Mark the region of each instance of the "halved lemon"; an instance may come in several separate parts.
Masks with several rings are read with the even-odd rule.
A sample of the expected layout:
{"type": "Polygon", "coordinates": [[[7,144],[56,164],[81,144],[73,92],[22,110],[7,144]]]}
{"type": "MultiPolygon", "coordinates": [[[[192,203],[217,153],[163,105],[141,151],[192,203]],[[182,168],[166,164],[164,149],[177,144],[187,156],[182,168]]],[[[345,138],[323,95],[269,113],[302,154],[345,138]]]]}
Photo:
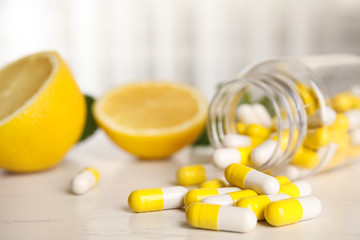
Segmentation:
{"type": "Polygon", "coordinates": [[[147,159],[152,159],[165,158],[196,140],[202,132],[205,126],[207,111],[207,102],[203,95],[195,88],[178,83],[168,82],[141,82],[122,86],[107,93],[94,103],[93,112],[96,120],[114,142],[123,149],[137,156],[147,159]]]}
{"type": "Polygon", "coordinates": [[[42,52],[21,59],[0,70],[0,167],[13,172],[29,172],[42,170],[50,167],[60,162],[65,154],[78,139],[82,132],[85,121],[86,113],[85,99],[75,82],[69,69],[57,53],[53,52],[42,52]]]}

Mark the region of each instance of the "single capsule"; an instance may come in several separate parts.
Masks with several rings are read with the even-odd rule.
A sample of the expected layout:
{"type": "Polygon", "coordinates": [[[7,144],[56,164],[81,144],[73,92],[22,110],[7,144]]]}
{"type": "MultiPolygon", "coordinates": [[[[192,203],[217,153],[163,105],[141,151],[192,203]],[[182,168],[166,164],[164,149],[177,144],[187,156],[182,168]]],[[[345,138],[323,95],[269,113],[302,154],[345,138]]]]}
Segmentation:
{"type": "Polygon", "coordinates": [[[264,213],[266,206],[272,202],[290,198],[290,196],[286,194],[274,194],[270,195],[261,195],[250,197],[240,199],[236,204],[237,207],[240,207],[247,208],[253,211],[257,217],[257,220],[264,220],[264,213]]]}
{"type": "Polygon", "coordinates": [[[233,164],[226,168],[225,173],[225,177],[228,182],[233,185],[241,188],[242,189],[250,189],[255,191],[259,194],[274,194],[279,192],[280,186],[279,182],[275,178],[271,176],[241,164],[233,164]]]}
{"type": "Polygon", "coordinates": [[[197,165],[192,165],[180,167],[177,171],[176,178],[177,176],[177,181],[180,185],[185,186],[196,185],[201,184],[201,183],[206,181],[207,178],[211,176],[216,175],[216,170],[212,165],[208,164],[199,164],[197,165]]]}
{"type": "Polygon", "coordinates": [[[230,193],[213,196],[204,198],[201,202],[203,203],[214,204],[230,206],[234,206],[238,200],[244,198],[258,195],[255,191],[247,189],[248,190],[243,190],[234,192],[230,192],[230,193]]]}
{"type": "Polygon", "coordinates": [[[163,210],[168,209],[180,208],[184,206],[183,199],[185,195],[188,191],[185,187],[179,186],[169,187],[148,189],[134,190],[129,196],[128,200],[128,204],[131,209],[136,212],[146,212],[163,210]]]}
{"type": "Polygon", "coordinates": [[[351,131],[360,127],[360,110],[356,109],[355,109],[353,110],[352,110],[345,112],[346,117],[348,118],[349,124],[349,130],[351,131]]]}
{"type": "Polygon", "coordinates": [[[87,167],[80,172],[72,179],[70,187],[72,193],[80,195],[85,193],[87,192],[94,187],[98,183],[100,176],[98,170],[92,167],[87,167]]]}
{"type": "Polygon", "coordinates": [[[253,111],[253,113],[259,120],[261,124],[262,125],[266,128],[270,128],[272,125],[272,119],[269,113],[265,107],[264,106],[264,105],[257,103],[256,103],[252,105],[253,111]]]}
{"type": "Polygon", "coordinates": [[[337,115],[335,111],[331,108],[327,106],[321,108],[312,115],[309,115],[308,118],[308,127],[311,128],[316,128],[325,126],[329,126],[333,124],[336,119],[337,115]]]}
{"type": "Polygon", "coordinates": [[[303,143],[304,147],[316,150],[329,144],[330,140],[331,140],[330,135],[328,128],[322,127],[320,127],[320,128],[308,130],[308,131],[303,143]]]}
{"type": "Polygon", "coordinates": [[[250,136],[232,133],[227,133],[222,140],[222,145],[227,148],[231,148],[242,147],[250,146],[252,145],[250,136]]]}
{"type": "Polygon", "coordinates": [[[277,176],[275,177],[278,182],[279,182],[280,186],[291,182],[291,181],[288,177],[281,175],[279,176],[277,176]]]}
{"type": "Polygon", "coordinates": [[[270,129],[258,124],[249,124],[246,129],[245,134],[249,136],[254,137],[265,139],[266,139],[270,136],[271,132],[270,129]]]}
{"type": "Polygon", "coordinates": [[[187,208],[190,204],[197,202],[199,202],[203,199],[207,197],[223,194],[231,192],[239,191],[242,189],[235,187],[225,187],[223,188],[207,188],[195,189],[191,190],[185,195],[184,199],[184,203],[187,208]]]}
{"type": "Polygon", "coordinates": [[[204,182],[199,185],[199,188],[221,188],[226,186],[227,184],[225,179],[219,178],[214,178],[216,179],[212,179],[204,182]]]}
{"type": "Polygon", "coordinates": [[[299,222],[315,218],[319,216],[321,212],[322,208],[321,203],[319,199],[313,196],[306,196],[308,197],[291,198],[273,202],[268,205],[265,209],[264,215],[267,222],[274,226],[282,226],[299,222]]]}
{"type": "Polygon", "coordinates": [[[227,231],[240,232],[244,233],[249,232],[255,228],[257,221],[255,214],[251,210],[244,208],[238,208],[230,206],[224,206],[213,204],[198,203],[194,203],[187,208],[185,213],[187,222],[192,226],[196,228],[201,228],[206,229],[227,231]]]}
{"type": "Polygon", "coordinates": [[[220,169],[224,169],[228,166],[233,163],[239,163],[242,161],[241,156],[241,154],[239,150],[235,148],[218,148],[220,149],[215,149],[212,155],[211,160],[212,164],[216,167],[220,169]]]}
{"type": "Polygon", "coordinates": [[[296,166],[308,169],[313,169],[320,163],[320,159],[317,153],[317,151],[312,150],[305,147],[301,147],[297,152],[294,157],[291,161],[292,164],[296,166]]]}
{"type": "Polygon", "coordinates": [[[355,130],[350,132],[350,141],[351,145],[355,146],[359,146],[360,144],[360,128],[359,128],[355,130]]]}
{"type": "Polygon", "coordinates": [[[291,183],[285,184],[281,186],[280,187],[279,193],[284,193],[294,198],[300,197],[307,196],[311,195],[312,189],[311,191],[311,186],[305,181],[301,180],[291,183]]]}

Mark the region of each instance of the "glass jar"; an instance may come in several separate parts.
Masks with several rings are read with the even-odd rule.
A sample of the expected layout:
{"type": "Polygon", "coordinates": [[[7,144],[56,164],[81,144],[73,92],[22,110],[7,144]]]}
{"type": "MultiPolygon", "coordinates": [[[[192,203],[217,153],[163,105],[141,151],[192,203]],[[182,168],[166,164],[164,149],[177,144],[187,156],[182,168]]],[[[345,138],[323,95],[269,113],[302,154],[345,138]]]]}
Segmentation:
{"type": "Polygon", "coordinates": [[[347,164],[360,155],[360,140],[356,139],[360,137],[360,97],[358,83],[360,86],[360,58],[353,55],[335,55],[312,56],[299,58],[276,58],[263,60],[249,65],[232,80],[223,85],[214,97],[209,108],[208,123],[208,133],[211,144],[215,149],[224,147],[224,137],[230,134],[247,134],[245,129],[261,119],[261,114],[253,114],[255,106],[263,105],[271,118],[271,123],[266,126],[272,133],[270,137],[262,139],[260,145],[252,147],[249,159],[242,162],[259,170],[277,175],[285,175],[293,180],[305,177],[317,172],[331,169],[338,166],[347,164]],[[260,150],[269,138],[277,143],[271,152],[260,151],[263,158],[260,163],[254,164],[255,149],[260,150]],[[239,113],[239,109],[246,110],[239,113]]]}

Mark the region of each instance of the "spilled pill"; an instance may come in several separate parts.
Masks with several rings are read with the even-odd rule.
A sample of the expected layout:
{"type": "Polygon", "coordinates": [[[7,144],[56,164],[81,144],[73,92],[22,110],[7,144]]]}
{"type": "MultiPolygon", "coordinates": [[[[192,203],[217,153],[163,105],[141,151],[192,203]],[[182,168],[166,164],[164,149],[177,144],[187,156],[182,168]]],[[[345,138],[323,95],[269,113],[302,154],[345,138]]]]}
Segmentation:
{"type": "Polygon", "coordinates": [[[70,189],[72,193],[80,195],[85,193],[92,189],[98,182],[100,177],[98,170],[92,167],[87,167],[80,172],[73,178],[71,182],[70,189]]]}
{"type": "Polygon", "coordinates": [[[185,187],[180,186],[176,186],[172,187],[156,188],[148,189],[134,190],[129,196],[128,200],[128,204],[131,209],[136,212],[144,212],[157,211],[161,210],[168,209],[180,208],[184,206],[183,199],[185,195],[188,191],[185,187]]]}

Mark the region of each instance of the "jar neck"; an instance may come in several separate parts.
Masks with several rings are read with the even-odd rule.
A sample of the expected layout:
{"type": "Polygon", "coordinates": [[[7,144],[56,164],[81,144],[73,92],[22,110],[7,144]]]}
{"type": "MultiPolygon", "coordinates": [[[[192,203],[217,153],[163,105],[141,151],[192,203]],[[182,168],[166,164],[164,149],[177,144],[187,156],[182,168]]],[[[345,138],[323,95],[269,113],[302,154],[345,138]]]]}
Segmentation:
{"type": "Polygon", "coordinates": [[[239,104],[244,103],[245,96],[257,96],[250,103],[260,102],[265,99],[276,120],[277,146],[270,159],[264,164],[258,167],[259,170],[264,171],[271,170],[286,165],[294,155],[297,149],[301,146],[307,131],[307,117],[304,105],[297,91],[295,81],[282,74],[258,73],[254,73],[244,77],[240,77],[229,82],[222,86],[213,99],[210,105],[208,119],[208,124],[207,128],[210,142],[214,148],[223,148],[222,140],[227,133],[236,133],[236,110],[239,104]],[[281,147],[281,140],[288,135],[288,140],[285,149],[281,147]]]}

